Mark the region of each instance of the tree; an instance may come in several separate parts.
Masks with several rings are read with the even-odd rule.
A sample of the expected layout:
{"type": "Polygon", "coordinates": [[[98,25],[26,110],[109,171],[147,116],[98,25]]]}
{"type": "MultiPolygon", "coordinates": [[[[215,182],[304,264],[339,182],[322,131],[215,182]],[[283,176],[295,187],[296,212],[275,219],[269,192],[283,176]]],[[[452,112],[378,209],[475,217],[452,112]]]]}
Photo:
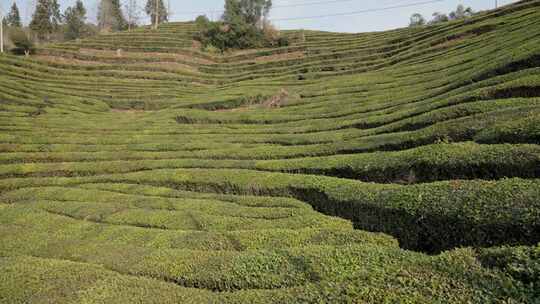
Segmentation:
{"type": "Polygon", "coordinates": [[[29,26],[38,36],[38,38],[42,40],[45,39],[49,39],[51,33],[53,32],[54,28],[52,21],[51,6],[50,0],[38,0],[36,8],[29,26]]]}
{"type": "Polygon", "coordinates": [[[147,15],[151,17],[152,22],[156,28],[158,24],[169,21],[168,20],[168,12],[163,2],[163,0],[147,0],[146,6],[145,7],[145,11],[147,15]],[[156,24],[156,18],[158,16],[157,20],[158,19],[156,24]],[[156,12],[157,12],[157,16],[156,17],[156,12]]]}
{"type": "Polygon", "coordinates": [[[110,31],[118,31],[123,30],[127,28],[127,23],[124,17],[121,9],[119,0],[101,0],[98,9],[98,25],[101,30],[110,31]]]}
{"type": "Polygon", "coordinates": [[[99,30],[111,31],[113,26],[112,7],[111,1],[109,0],[102,0],[99,2],[98,9],[97,18],[99,30]]]}
{"type": "Polygon", "coordinates": [[[20,15],[19,10],[15,2],[14,2],[9,13],[5,18],[5,23],[7,26],[20,28],[22,25],[21,19],[20,15]]]}
{"type": "Polygon", "coordinates": [[[226,0],[225,5],[225,10],[224,14],[222,18],[224,22],[231,24],[240,22],[244,22],[248,24],[253,26],[262,27],[263,22],[263,18],[267,16],[272,6],[272,0],[226,0]]]}
{"type": "MultiPolygon", "coordinates": [[[[469,7],[465,8],[462,4],[458,5],[455,11],[453,11],[448,15],[442,13],[436,12],[433,14],[433,18],[429,23],[430,25],[444,22],[448,22],[450,20],[455,20],[462,19],[470,17],[474,14],[473,10],[469,7]]],[[[413,21],[413,17],[411,17],[411,26],[413,21]]],[[[414,16],[417,14],[413,15],[414,16]]]]}
{"type": "Polygon", "coordinates": [[[137,2],[137,0],[128,0],[128,1],[125,6],[126,8],[126,13],[128,29],[130,32],[130,30],[138,25],[140,17],[137,2]]]}
{"type": "Polygon", "coordinates": [[[83,36],[85,24],[86,16],[86,10],[81,0],[77,0],[75,5],[72,7],[68,7],[65,12],[64,16],[66,23],[66,29],[64,35],[65,39],[69,40],[81,38],[83,36]]]}
{"type": "Polygon", "coordinates": [[[120,0],[111,0],[113,17],[115,18],[116,22],[116,30],[123,30],[127,29],[127,22],[122,12],[120,0]]]}
{"type": "Polygon", "coordinates": [[[279,33],[265,18],[268,14],[272,4],[271,0],[226,0],[225,5],[225,12],[222,17],[222,20],[217,22],[211,22],[204,16],[199,16],[196,21],[199,30],[194,38],[199,41],[205,49],[213,49],[217,48],[223,52],[228,49],[242,49],[262,47],[284,46],[288,45],[288,40],[284,37],[280,37],[279,33]]]}
{"type": "Polygon", "coordinates": [[[421,14],[417,13],[414,13],[410,18],[410,22],[409,26],[412,27],[425,25],[426,24],[426,20],[425,19],[421,14]]]}
{"type": "Polygon", "coordinates": [[[448,22],[449,21],[449,17],[445,14],[437,12],[436,12],[432,14],[433,18],[429,23],[430,24],[436,24],[444,22],[448,22]]]}
{"type": "Polygon", "coordinates": [[[461,4],[457,6],[456,10],[451,12],[449,15],[449,19],[454,20],[467,18],[472,16],[474,13],[471,7],[468,7],[466,8],[461,4]]]}
{"type": "Polygon", "coordinates": [[[60,14],[60,6],[57,1],[58,0],[49,0],[49,6],[51,22],[53,27],[53,30],[58,30],[59,26],[63,23],[61,12],[60,14]]]}
{"type": "Polygon", "coordinates": [[[59,30],[60,26],[62,23],[62,16],[59,9],[60,7],[57,0],[38,0],[35,11],[33,15],[32,20],[30,24],[30,28],[38,35],[38,38],[42,40],[45,39],[49,40],[52,33],[59,30]]]}

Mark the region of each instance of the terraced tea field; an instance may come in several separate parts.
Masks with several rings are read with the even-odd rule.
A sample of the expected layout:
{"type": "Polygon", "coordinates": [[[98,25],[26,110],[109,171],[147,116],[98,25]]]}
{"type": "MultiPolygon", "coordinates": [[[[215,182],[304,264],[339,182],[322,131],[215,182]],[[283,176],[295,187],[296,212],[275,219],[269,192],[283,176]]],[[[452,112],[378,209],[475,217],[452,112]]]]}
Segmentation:
{"type": "Polygon", "coordinates": [[[293,43],[285,48],[246,51],[224,56],[211,56],[192,47],[191,35],[195,29],[192,23],[168,23],[156,31],[145,28],[132,32],[104,35],[80,41],[43,47],[32,58],[0,55],[0,303],[539,303],[540,292],[540,1],[524,1],[467,19],[433,26],[374,33],[348,34],[308,31],[286,31],[293,43]]]}

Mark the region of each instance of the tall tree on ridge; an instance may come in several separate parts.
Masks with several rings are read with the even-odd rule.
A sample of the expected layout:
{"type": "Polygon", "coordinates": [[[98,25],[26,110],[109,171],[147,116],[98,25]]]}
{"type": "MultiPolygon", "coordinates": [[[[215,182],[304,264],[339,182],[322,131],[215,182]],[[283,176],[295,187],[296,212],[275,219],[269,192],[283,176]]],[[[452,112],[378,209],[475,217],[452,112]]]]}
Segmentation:
{"type": "Polygon", "coordinates": [[[140,12],[138,7],[137,0],[128,0],[125,6],[126,10],[126,16],[127,20],[128,30],[131,31],[131,29],[137,26],[139,22],[140,17],[139,12],[140,12]]]}
{"type": "Polygon", "coordinates": [[[446,22],[450,21],[448,15],[438,12],[436,12],[432,14],[433,18],[429,23],[430,25],[446,22]]]}
{"type": "Polygon", "coordinates": [[[51,34],[55,31],[57,31],[62,23],[62,16],[59,9],[60,7],[57,0],[38,0],[34,14],[30,23],[30,27],[37,35],[40,40],[44,39],[49,40],[51,34]]]}
{"type": "Polygon", "coordinates": [[[150,16],[155,28],[161,23],[169,21],[168,20],[168,12],[163,2],[163,0],[147,0],[146,6],[145,7],[145,11],[148,16],[150,16]]]}
{"type": "Polygon", "coordinates": [[[457,10],[453,11],[449,14],[449,18],[452,20],[461,19],[469,17],[473,15],[474,13],[471,7],[469,7],[465,8],[462,4],[459,4],[456,9],[457,10]]]}
{"type": "Polygon", "coordinates": [[[59,26],[62,24],[63,20],[62,15],[60,11],[60,6],[57,1],[58,0],[49,0],[50,4],[49,8],[50,10],[51,21],[53,28],[53,30],[58,30],[59,26]]]}
{"type": "Polygon", "coordinates": [[[40,40],[49,39],[54,29],[54,26],[51,19],[52,18],[51,11],[51,4],[50,0],[38,0],[36,8],[29,26],[30,26],[31,30],[35,32],[40,40]]]}
{"type": "Polygon", "coordinates": [[[409,25],[410,27],[421,26],[426,24],[426,20],[425,19],[421,14],[417,13],[415,13],[410,17],[410,21],[409,25]]]}
{"type": "Polygon", "coordinates": [[[268,14],[272,6],[272,0],[226,0],[225,5],[225,10],[224,14],[222,18],[224,22],[231,24],[231,23],[244,22],[251,25],[256,26],[260,28],[263,24],[263,18],[267,17],[268,14]],[[241,20],[237,20],[240,18],[241,20]]]}
{"type": "Polygon", "coordinates": [[[124,17],[121,9],[119,0],[101,0],[98,9],[98,25],[101,31],[118,31],[123,30],[127,27],[127,23],[124,17]]]}
{"type": "Polygon", "coordinates": [[[64,34],[65,39],[69,40],[81,38],[83,34],[85,25],[86,15],[86,10],[81,0],[77,0],[75,6],[67,8],[64,14],[66,23],[66,30],[64,34]]]}
{"type": "Polygon", "coordinates": [[[5,24],[11,27],[22,27],[22,24],[19,10],[15,2],[13,2],[13,4],[9,13],[5,18],[5,24]]]}

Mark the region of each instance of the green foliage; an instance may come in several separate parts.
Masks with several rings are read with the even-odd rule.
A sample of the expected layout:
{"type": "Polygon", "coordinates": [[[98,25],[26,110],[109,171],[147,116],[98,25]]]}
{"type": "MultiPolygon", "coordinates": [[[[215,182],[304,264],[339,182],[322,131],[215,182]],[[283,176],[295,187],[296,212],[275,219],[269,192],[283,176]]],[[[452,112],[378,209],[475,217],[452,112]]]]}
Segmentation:
{"type": "Polygon", "coordinates": [[[476,137],[479,142],[490,143],[504,141],[513,143],[520,142],[540,143],[540,114],[532,112],[530,113],[524,113],[523,116],[512,121],[508,121],[502,122],[484,130],[476,137]]]}
{"type": "Polygon", "coordinates": [[[287,46],[289,42],[286,38],[282,37],[273,38],[265,35],[265,31],[246,23],[239,23],[229,24],[222,22],[199,22],[198,25],[200,25],[198,33],[193,37],[197,40],[200,41],[203,47],[212,46],[217,48],[223,51],[231,49],[239,49],[258,48],[278,46],[281,47],[287,46]]]}
{"type": "Polygon", "coordinates": [[[228,24],[221,22],[208,22],[199,28],[199,33],[196,34],[195,38],[200,41],[203,47],[211,46],[216,47],[222,51],[234,48],[242,49],[263,47],[263,33],[255,27],[251,26],[246,23],[228,24]]]}
{"type": "Polygon", "coordinates": [[[22,27],[22,24],[18,7],[17,8],[16,2],[13,2],[13,4],[11,7],[10,11],[6,17],[5,18],[5,22],[7,26],[14,27],[22,27]]]}
{"type": "Polygon", "coordinates": [[[39,39],[44,40],[48,40],[53,32],[57,30],[62,21],[61,15],[59,9],[59,5],[56,0],[38,0],[36,8],[29,26],[37,35],[39,39]]]}
{"type": "MultiPolygon", "coordinates": [[[[437,12],[433,13],[433,19],[428,23],[432,25],[447,22],[451,20],[457,20],[462,19],[469,18],[474,15],[474,11],[469,7],[465,8],[462,4],[459,4],[456,9],[448,14],[448,15],[443,13],[437,12]]],[[[412,18],[411,16],[411,25],[412,23],[412,18]]]]}
{"type": "Polygon", "coordinates": [[[536,145],[515,145],[505,144],[481,145],[469,142],[450,144],[446,143],[424,146],[408,150],[389,152],[379,152],[306,158],[297,158],[286,160],[276,160],[256,161],[255,168],[264,170],[302,173],[321,174],[367,181],[386,183],[413,183],[452,179],[472,179],[476,178],[491,179],[507,177],[540,177],[540,151],[536,145]]]}
{"type": "Polygon", "coordinates": [[[395,236],[400,240],[401,246],[412,249],[436,252],[454,247],[471,245],[484,246],[503,244],[531,244],[539,241],[537,212],[539,208],[540,187],[537,180],[510,179],[497,181],[448,181],[408,186],[368,184],[348,180],[302,175],[290,175],[271,173],[261,173],[245,170],[181,169],[183,170],[154,170],[151,176],[139,173],[132,173],[106,177],[108,181],[167,185],[172,184],[181,189],[211,192],[217,191],[239,194],[254,194],[291,195],[313,205],[316,209],[325,213],[351,219],[357,228],[373,231],[382,231],[395,236]]]}
{"type": "Polygon", "coordinates": [[[222,19],[227,24],[237,24],[246,23],[252,26],[258,27],[262,27],[262,18],[267,16],[272,6],[272,0],[225,0],[225,10],[222,19]]]}
{"type": "Polygon", "coordinates": [[[98,8],[98,26],[101,30],[108,31],[119,31],[127,29],[127,21],[126,21],[121,8],[120,0],[100,0],[98,8]]]}
{"type": "Polygon", "coordinates": [[[501,270],[519,282],[520,294],[524,303],[529,299],[540,299],[540,243],[539,245],[527,247],[523,246],[517,247],[507,247],[479,249],[479,259],[484,267],[501,270]]]}
{"type": "Polygon", "coordinates": [[[25,54],[27,55],[34,52],[34,44],[32,40],[22,29],[18,28],[12,28],[9,32],[9,37],[11,41],[15,47],[11,51],[16,54],[20,55],[25,54]]]}
{"type": "Polygon", "coordinates": [[[163,23],[168,21],[168,16],[169,12],[167,11],[167,7],[164,5],[163,0],[147,0],[147,2],[145,6],[145,11],[147,15],[151,18],[151,21],[154,25],[156,18],[156,2],[159,1],[159,3],[157,3],[159,7],[159,17],[158,24],[163,23]]]}
{"type": "Polygon", "coordinates": [[[38,37],[42,38],[46,35],[50,35],[54,31],[58,30],[59,26],[61,25],[63,20],[60,11],[60,6],[56,0],[38,0],[37,6],[31,21],[30,27],[34,32],[38,33],[38,37]]]}
{"type": "Polygon", "coordinates": [[[453,11],[449,14],[449,18],[452,20],[462,19],[470,17],[474,14],[473,10],[469,7],[465,8],[462,4],[459,4],[456,9],[457,10],[453,11]]]}
{"type": "Polygon", "coordinates": [[[442,13],[438,12],[434,12],[432,16],[433,17],[431,21],[429,21],[430,26],[431,25],[436,24],[447,22],[450,20],[450,19],[447,14],[442,13]]]}
{"type": "Polygon", "coordinates": [[[438,26],[358,34],[302,30],[281,32],[291,41],[291,46],[214,54],[198,51],[191,40],[198,27],[192,22],[167,22],[155,30],[147,27],[56,44],[41,45],[36,57],[0,56],[0,230],[0,303],[331,303],[538,303],[538,250],[540,214],[539,75],[540,71],[539,0],[521,2],[438,26]]]}
{"type": "Polygon", "coordinates": [[[68,7],[64,13],[64,17],[66,21],[66,27],[65,31],[64,36],[66,40],[71,40],[75,39],[82,38],[85,32],[86,10],[82,2],[83,1],[78,0],[73,7],[68,7]]]}
{"type": "Polygon", "coordinates": [[[425,19],[421,14],[417,13],[415,13],[410,17],[410,21],[409,25],[410,27],[421,26],[426,24],[426,20],[425,19]]]}
{"type": "MultiPolygon", "coordinates": [[[[467,249],[461,249],[435,256],[429,256],[399,249],[394,241],[384,235],[348,230],[261,230],[256,233],[241,230],[232,232],[214,233],[199,231],[180,231],[97,224],[90,220],[79,221],[57,214],[43,211],[22,201],[11,205],[1,205],[0,222],[12,232],[0,237],[2,247],[0,295],[6,299],[24,302],[38,295],[61,302],[66,298],[81,297],[76,300],[109,298],[114,302],[139,300],[148,298],[163,301],[177,301],[185,298],[221,302],[241,302],[251,298],[257,303],[274,302],[277,296],[287,298],[289,303],[307,299],[384,301],[409,299],[413,302],[454,301],[481,302],[486,299],[509,298],[527,302],[531,290],[506,276],[511,270],[503,272],[486,263],[486,254],[467,249]],[[104,287],[87,290],[87,284],[95,280],[104,287]],[[50,226],[56,226],[55,234],[47,231],[50,226]],[[210,290],[230,291],[228,293],[215,293],[210,290]]],[[[108,193],[99,191],[100,205],[105,206],[115,200],[108,193]]],[[[116,189],[129,187],[140,190],[141,186],[119,185],[116,189]]],[[[145,187],[156,194],[159,190],[151,187],[145,187]]],[[[104,185],[87,185],[94,188],[104,185]]]]}
{"type": "MultiPolygon", "coordinates": [[[[149,275],[136,276],[124,270],[111,270],[108,265],[104,266],[77,261],[23,255],[0,258],[0,265],[4,271],[0,275],[0,296],[13,302],[26,303],[37,297],[59,302],[97,303],[101,302],[126,303],[140,302],[149,303],[345,303],[351,302],[384,303],[400,302],[419,303],[447,302],[452,303],[484,303],[486,299],[498,302],[533,302],[534,298],[519,297],[519,289],[501,273],[482,268],[476,260],[474,252],[464,249],[437,257],[420,256],[374,246],[351,246],[338,251],[323,247],[307,250],[305,258],[299,256],[301,250],[290,250],[279,253],[267,252],[266,257],[246,254],[241,258],[235,258],[224,268],[216,267],[217,258],[206,256],[192,256],[194,262],[207,260],[209,264],[201,265],[197,269],[201,275],[208,275],[207,279],[198,281],[199,286],[213,282],[229,287],[239,286],[226,281],[226,274],[242,276],[256,284],[263,276],[253,278],[252,274],[265,268],[269,271],[284,270],[287,263],[291,272],[275,272],[274,283],[281,278],[292,284],[301,283],[288,288],[248,289],[234,292],[218,293],[207,289],[182,286],[186,281],[169,281],[154,279],[149,275]],[[320,267],[325,264],[332,267],[320,267]],[[90,283],[94,288],[87,288],[90,283]]],[[[143,252],[126,249],[121,255],[114,247],[102,247],[85,253],[91,254],[124,257],[134,262],[143,252]]],[[[171,252],[162,251],[160,256],[150,256],[141,260],[140,267],[152,267],[160,260],[165,261],[171,252]]],[[[181,263],[153,271],[165,270],[183,276],[181,263]]],[[[228,258],[231,254],[223,253],[222,258],[228,258]]]]}
{"type": "Polygon", "coordinates": [[[60,6],[58,2],[58,0],[48,0],[50,1],[49,6],[52,23],[54,29],[58,29],[58,28],[63,22],[63,17],[61,14],[60,10],[60,6]]]}
{"type": "Polygon", "coordinates": [[[205,16],[200,16],[195,20],[198,31],[193,38],[201,42],[204,49],[210,46],[220,49],[222,52],[229,49],[240,49],[257,48],[277,46],[281,47],[289,45],[289,41],[284,37],[280,37],[279,34],[269,23],[263,24],[262,17],[269,13],[271,6],[271,1],[261,0],[228,0],[225,4],[225,12],[223,16],[222,21],[214,22],[209,21],[205,16]]]}

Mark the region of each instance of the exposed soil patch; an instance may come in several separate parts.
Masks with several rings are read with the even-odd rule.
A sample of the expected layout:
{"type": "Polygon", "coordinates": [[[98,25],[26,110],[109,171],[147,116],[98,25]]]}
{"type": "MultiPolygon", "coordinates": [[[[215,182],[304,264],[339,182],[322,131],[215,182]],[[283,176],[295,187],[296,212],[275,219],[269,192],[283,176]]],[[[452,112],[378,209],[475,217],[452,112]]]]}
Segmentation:
{"type": "Polygon", "coordinates": [[[436,45],[436,46],[440,48],[444,48],[452,46],[458,44],[464,40],[467,40],[477,35],[470,33],[469,34],[461,36],[458,36],[454,38],[448,40],[436,45]]]}
{"type": "Polygon", "coordinates": [[[496,29],[496,25],[488,24],[489,25],[485,25],[475,28],[474,28],[465,32],[453,35],[446,37],[446,40],[432,44],[438,47],[444,47],[456,44],[461,41],[464,40],[468,39],[481,35],[485,33],[490,32],[496,29]]]}
{"type": "Polygon", "coordinates": [[[286,89],[281,89],[279,93],[266,100],[261,105],[267,108],[278,108],[288,103],[289,97],[289,93],[286,89]]]}

